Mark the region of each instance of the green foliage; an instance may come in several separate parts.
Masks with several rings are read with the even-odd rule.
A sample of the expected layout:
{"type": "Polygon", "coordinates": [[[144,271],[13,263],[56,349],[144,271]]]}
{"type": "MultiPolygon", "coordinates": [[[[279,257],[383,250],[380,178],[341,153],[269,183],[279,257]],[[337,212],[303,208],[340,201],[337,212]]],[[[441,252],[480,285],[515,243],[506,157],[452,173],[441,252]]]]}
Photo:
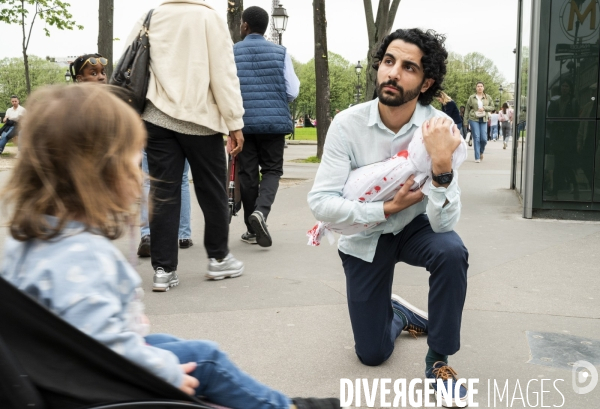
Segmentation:
{"type": "MultiPolygon", "coordinates": [[[[21,104],[25,105],[27,97],[27,93],[23,62],[23,58],[5,58],[0,61],[0,110],[4,111],[10,104],[10,96],[14,94],[19,96],[21,104]]],[[[35,56],[29,56],[29,67],[32,86],[33,89],[41,86],[53,84],[65,84],[65,68],[57,64],[35,56]]]]}
{"type": "MultiPolygon", "coordinates": [[[[32,19],[31,27],[33,24],[37,16],[49,26],[53,26],[61,30],[83,29],[83,26],[76,24],[68,10],[71,4],[58,0],[0,0],[1,9],[0,10],[0,21],[10,24],[17,24],[21,25],[25,24],[30,12],[29,8],[34,8],[35,12],[32,19]]],[[[50,36],[49,28],[43,27],[46,36],[50,36]]]]}
{"type": "MultiPolygon", "coordinates": [[[[351,63],[338,54],[330,52],[328,53],[330,82],[330,103],[331,115],[333,117],[336,109],[342,110],[355,103],[355,97],[357,81],[357,77],[354,66],[356,65],[351,63]]],[[[307,113],[310,117],[314,118],[316,111],[316,88],[315,69],[314,58],[304,64],[293,59],[295,71],[301,83],[299,95],[295,102],[295,107],[292,111],[295,119],[307,113]]],[[[365,88],[364,84],[365,78],[364,73],[361,76],[361,93],[364,93],[365,88]]],[[[361,65],[366,66],[366,61],[361,61],[361,65]]]]}
{"type": "Polygon", "coordinates": [[[322,161],[316,156],[309,156],[311,157],[306,158],[304,162],[307,163],[319,163],[322,161]]]}
{"type": "Polygon", "coordinates": [[[295,132],[294,139],[299,140],[317,140],[317,132],[316,128],[312,127],[310,128],[295,128],[295,132]]]}
{"type": "MultiPolygon", "coordinates": [[[[458,106],[465,104],[469,96],[475,92],[476,83],[480,81],[484,83],[485,87],[485,93],[489,94],[494,100],[500,97],[499,86],[504,83],[504,79],[493,62],[480,53],[475,52],[465,55],[464,57],[456,53],[450,53],[448,58],[447,73],[444,82],[444,91],[456,102],[458,106]]],[[[504,93],[501,100],[506,101],[504,93]]]]}

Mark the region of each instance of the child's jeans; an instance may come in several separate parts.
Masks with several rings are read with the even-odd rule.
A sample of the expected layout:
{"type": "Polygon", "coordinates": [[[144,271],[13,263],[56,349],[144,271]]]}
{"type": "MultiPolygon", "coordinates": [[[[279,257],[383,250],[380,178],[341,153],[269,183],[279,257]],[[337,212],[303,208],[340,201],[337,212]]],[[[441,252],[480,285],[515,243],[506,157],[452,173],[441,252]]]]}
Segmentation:
{"type": "Polygon", "coordinates": [[[260,383],[236,367],[218,347],[215,342],[199,340],[182,340],[170,335],[162,334],[150,334],[145,339],[149,345],[170,351],[177,356],[181,364],[195,362],[198,367],[188,375],[197,378],[200,384],[196,391],[196,395],[205,397],[210,401],[216,404],[229,407],[233,409],[288,409],[291,404],[291,400],[283,394],[260,383]]]}

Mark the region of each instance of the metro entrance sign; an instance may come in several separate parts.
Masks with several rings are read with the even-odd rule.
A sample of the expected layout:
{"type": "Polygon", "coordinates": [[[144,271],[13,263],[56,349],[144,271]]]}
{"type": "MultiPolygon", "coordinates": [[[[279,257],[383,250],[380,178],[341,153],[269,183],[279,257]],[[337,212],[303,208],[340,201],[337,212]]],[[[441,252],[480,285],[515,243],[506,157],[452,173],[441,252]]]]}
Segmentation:
{"type": "Polygon", "coordinates": [[[573,59],[594,58],[595,58],[599,57],[597,53],[589,53],[589,52],[584,54],[580,53],[573,53],[555,56],[555,60],[558,61],[568,60],[573,59]]]}
{"type": "Polygon", "coordinates": [[[563,53],[572,54],[581,54],[579,53],[587,54],[595,52],[599,49],[597,44],[572,44],[564,43],[562,44],[556,44],[556,53],[559,54],[563,53]]]}

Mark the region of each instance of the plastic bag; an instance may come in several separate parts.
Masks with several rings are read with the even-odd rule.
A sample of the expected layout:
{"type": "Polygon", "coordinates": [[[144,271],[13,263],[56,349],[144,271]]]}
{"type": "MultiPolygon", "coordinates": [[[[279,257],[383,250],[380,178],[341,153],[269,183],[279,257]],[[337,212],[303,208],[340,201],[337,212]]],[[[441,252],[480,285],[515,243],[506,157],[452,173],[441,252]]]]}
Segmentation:
{"type": "MultiPolygon", "coordinates": [[[[425,148],[421,126],[415,132],[407,150],[401,151],[389,159],[352,170],[341,194],[345,199],[366,202],[384,201],[391,200],[404,184],[409,177],[414,174],[414,183],[421,187],[422,192],[427,196],[430,190],[430,183],[425,183],[431,180],[431,160],[425,148]]],[[[308,245],[315,246],[319,245],[324,234],[328,237],[330,244],[334,242],[333,232],[345,235],[352,235],[376,226],[382,223],[343,223],[335,224],[327,222],[318,222],[312,229],[307,232],[308,239],[308,245]]],[[[465,141],[461,137],[461,142],[452,157],[452,168],[457,170],[467,157],[467,149],[465,141]]]]}

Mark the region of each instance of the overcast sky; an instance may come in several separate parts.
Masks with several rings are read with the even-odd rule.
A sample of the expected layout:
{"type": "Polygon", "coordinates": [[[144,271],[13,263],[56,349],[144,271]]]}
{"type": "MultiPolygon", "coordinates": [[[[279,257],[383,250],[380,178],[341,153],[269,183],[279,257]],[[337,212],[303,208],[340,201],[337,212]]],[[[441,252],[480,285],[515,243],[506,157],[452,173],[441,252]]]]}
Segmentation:
{"type": "MultiPolygon", "coordinates": [[[[470,52],[479,52],[492,59],[508,83],[514,82],[516,29],[517,0],[402,0],[392,29],[417,27],[435,30],[447,36],[446,49],[465,55],[470,52]]],[[[50,27],[51,37],[45,37],[42,29],[44,22],[36,21],[29,49],[29,55],[61,57],[95,52],[97,48],[98,14],[98,0],[67,0],[71,5],[70,11],[77,22],[85,27],[82,31],[61,31],[50,27]]],[[[367,58],[367,34],[363,0],[325,0],[328,26],[328,49],[353,62],[367,58]]],[[[305,62],[312,58],[314,53],[312,7],[312,0],[281,0],[289,15],[287,31],[283,35],[283,43],[297,60],[305,62]]],[[[133,24],[144,12],[159,5],[163,0],[114,0],[115,6],[114,36],[122,40],[115,42],[115,59],[119,56],[133,24]]],[[[0,23],[0,36],[3,40],[0,49],[0,57],[21,57],[21,35],[20,26],[0,23]]],[[[226,21],[226,0],[206,0],[222,17],[226,21]]],[[[258,6],[270,12],[272,0],[244,0],[244,7],[258,6]]],[[[373,0],[374,14],[379,0],[373,0]]]]}

